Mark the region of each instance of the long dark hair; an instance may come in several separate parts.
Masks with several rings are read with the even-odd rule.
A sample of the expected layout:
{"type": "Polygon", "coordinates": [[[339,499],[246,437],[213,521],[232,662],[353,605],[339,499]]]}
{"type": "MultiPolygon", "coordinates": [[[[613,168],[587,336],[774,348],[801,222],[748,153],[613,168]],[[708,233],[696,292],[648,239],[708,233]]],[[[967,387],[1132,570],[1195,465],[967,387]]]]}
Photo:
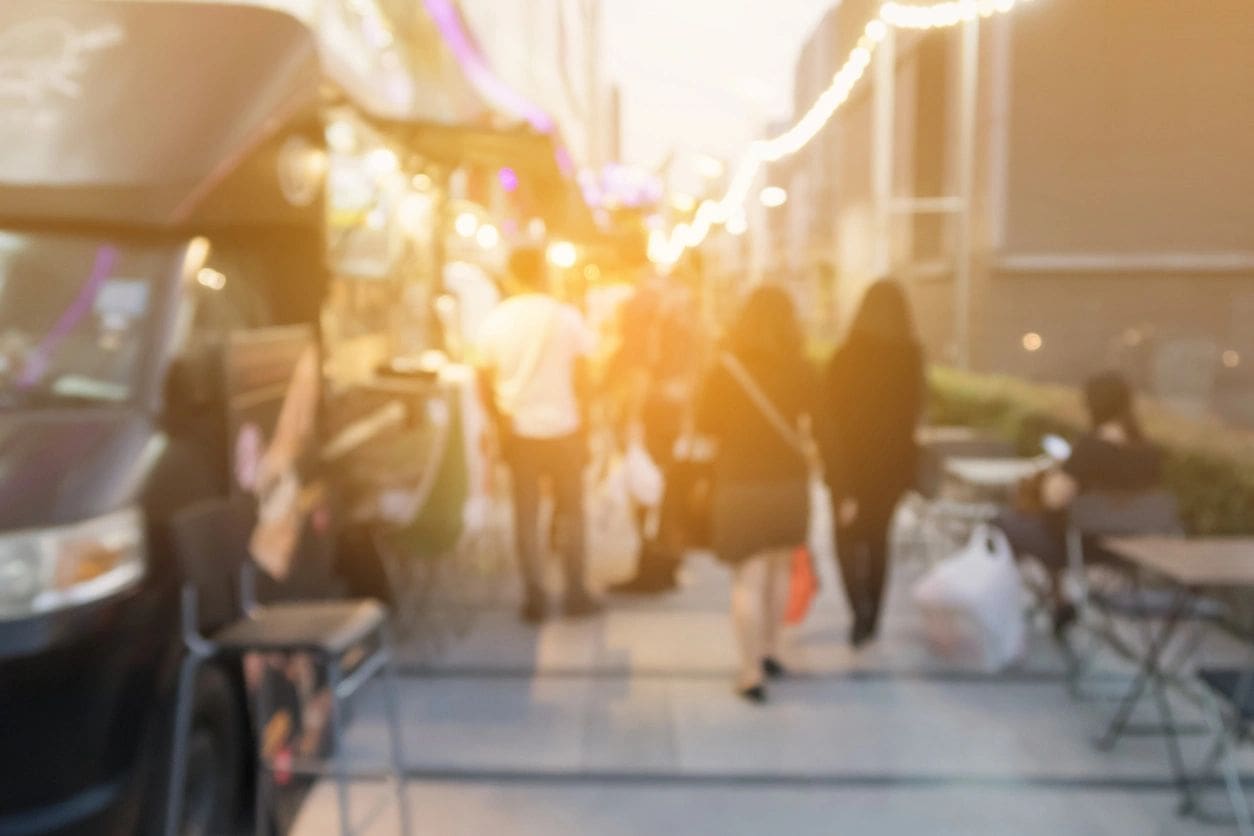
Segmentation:
{"type": "Polygon", "coordinates": [[[1144,440],[1144,435],[1139,421],[1136,416],[1134,406],[1134,396],[1131,387],[1123,376],[1117,372],[1106,372],[1088,379],[1083,386],[1084,399],[1093,429],[1097,429],[1105,424],[1114,423],[1121,427],[1129,441],[1139,442],[1144,440]]]}
{"type": "Polygon", "coordinates": [[[803,354],[803,340],[793,301],[786,291],[775,285],[763,285],[754,289],[745,300],[727,334],[726,346],[734,354],[744,359],[799,361],[803,354]]]}
{"type": "Polygon", "coordinates": [[[917,337],[909,305],[904,291],[898,282],[890,278],[877,280],[865,292],[851,327],[849,338],[871,337],[886,341],[909,344],[917,344],[917,337]]]}

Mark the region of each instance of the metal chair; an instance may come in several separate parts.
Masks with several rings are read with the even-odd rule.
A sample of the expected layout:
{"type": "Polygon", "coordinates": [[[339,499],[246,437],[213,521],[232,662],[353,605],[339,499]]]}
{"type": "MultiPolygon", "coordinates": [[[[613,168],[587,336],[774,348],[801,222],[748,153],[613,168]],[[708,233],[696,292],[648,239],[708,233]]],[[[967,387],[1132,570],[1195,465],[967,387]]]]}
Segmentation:
{"type": "MultiPolygon", "coordinates": [[[[1145,586],[1137,575],[1115,585],[1090,585],[1091,554],[1101,552],[1100,538],[1126,536],[1185,536],[1175,497],[1166,490],[1129,493],[1092,493],[1079,496],[1069,509],[1066,542],[1069,573],[1077,587],[1077,605],[1091,638],[1087,654],[1074,654],[1067,676],[1073,696],[1083,697],[1082,682],[1102,644],[1131,660],[1145,656],[1167,676],[1175,676],[1201,644],[1204,623],[1222,618],[1223,607],[1210,599],[1181,596],[1168,589],[1145,586]],[[1170,662],[1159,665],[1166,657],[1167,646],[1181,620],[1196,627],[1170,662]],[[1117,621],[1139,623],[1145,648],[1137,649],[1119,633],[1117,621]],[[1152,629],[1156,621],[1162,624],[1159,630],[1152,629]]],[[[1135,726],[1130,723],[1135,708],[1151,687],[1164,717],[1172,716],[1163,684],[1156,672],[1144,669],[1133,678],[1120,699],[1120,705],[1096,745],[1109,750],[1127,732],[1176,735],[1186,731],[1169,720],[1166,726],[1135,726]]]]}
{"type": "MultiPolygon", "coordinates": [[[[345,702],[376,675],[383,674],[383,694],[390,738],[390,775],[395,785],[401,833],[411,832],[405,794],[403,757],[386,609],[374,600],[297,601],[258,605],[254,592],[255,569],[248,555],[249,515],[236,503],[213,500],[197,504],[177,515],[172,522],[173,541],[185,574],[181,595],[182,636],[185,650],[179,673],[171,770],[171,785],[166,814],[166,836],[174,836],[179,828],[196,674],[201,665],[214,658],[241,659],[247,653],[309,653],[327,668],[327,686],[331,695],[331,772],[336,782],[341,833],[350,833],[348,770],[343,738],[345,702]],[[236,576],[239,581],[238,596],[225,596],[221,588],[236,576]],[[360,660],[347,664],[347,658],[361,651],[360,660]],[[210,606],[202,611],[202,595],[210,606]]],[[[258,744],[254,827],[259,835],[266,833],[270,770],[261,743],[269,708],[264,678],[254,695],[258,744]]],[[[293,774],[327,775],[325,765],[301,762],[291,765],[293,774]]]]}
{"type": "MultiPolygon", "coordinates": [[[[1236,757],[1237,746],[1250,739],[1251,726],[1254,722],[1254,670],[1225,668],[1203,668],[1197,671],[1197,678],[1205,686],[1207,722],[1215,735],[1215,744],[1198,771],[1196,781],[1207,780],[1217,765],[1221,768],[1227,793],[1234,812],[1239,831],[1244,836],[1254,836],[1254,821],[1242,783],[1240,767],[1236,757]]],[[[1186,787],[1181,813],[1196,812],[1197,799],[1192,787],[1186,787]]]]}

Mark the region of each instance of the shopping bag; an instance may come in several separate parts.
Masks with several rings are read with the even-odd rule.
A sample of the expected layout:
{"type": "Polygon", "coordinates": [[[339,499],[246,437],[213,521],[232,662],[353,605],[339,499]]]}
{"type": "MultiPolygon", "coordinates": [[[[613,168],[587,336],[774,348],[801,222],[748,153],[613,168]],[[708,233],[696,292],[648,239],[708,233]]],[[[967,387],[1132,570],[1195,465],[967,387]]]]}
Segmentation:
{"type": "Polygon", "coordinates": [[[636,524],[634,507],[628,489],[624,462],[620,459],[613,462],[590,490],[587,505],[587,551],[590,561],[595,562],[598,576],[613,577],[624,576],[631,572],[638,557],[641,544],[640,534],[636,524]]]}
{"type": "Polygon", "coordinates": [[[940,562],[915,584],[912,599],[922,610],[927,641],[934,651],[952,660],[974,664],[990,672],[1002,670],[1017,660],[1023,653],[1026,633],[1021,580],[1010,545],[1001,529],[981,523],[975,529],[966,545],[954,555],[940,562]]]}
{"type": "Polygon", "coordinates": [[[819,590],[819,583],[814,567],[810,550],[803,546],[793,550],[788,597],[784,620],[787,625],[797,625],[804,621],[819,590]]]}
{"type": "Polygon", "coordinates": [[[657,508],[662,501],[664,490],[664,477],[660,469],[639,440],[633,440],[628,446],[622,461],[627,490],[632,500],[639,506],[647,508],[657,508]]]}

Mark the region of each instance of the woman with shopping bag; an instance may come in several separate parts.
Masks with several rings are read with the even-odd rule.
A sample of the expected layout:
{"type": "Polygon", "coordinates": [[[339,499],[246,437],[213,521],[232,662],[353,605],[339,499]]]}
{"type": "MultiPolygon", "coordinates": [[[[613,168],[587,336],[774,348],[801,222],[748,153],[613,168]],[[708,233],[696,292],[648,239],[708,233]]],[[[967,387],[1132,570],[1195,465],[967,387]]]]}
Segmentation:
{"type": "Polygon", "coordinates": [[[846,339],[829,361],[820,387],[822,407],[817,418],[826,476],[831,491],[838,561],[853,619],[850,639],[855,648],[872,639],[877,631],[888,562],[888,530],[900,497],[915,483],[918,459],[915,432],[922,413],[924,389],[923,358],[904,293],[898,283],[882,279],[867,290],[846,339]]]}
{"type": "Polygon", "coordinates": [[[714,551],[734,572],[731,611],[741,659],[736,691],[754,704],[766,701],[765,677],[783,675],[778,646],[787,601],[793,554],[806,540],[809,511],[807,450],[802,427],[808,415],[813,376],[803,350],[801,334],[791,299],[780,287],[763,286],[750,294],[702,383],[696,414],[697,431],[713,440],[716,446],[713,471],[712,532],[714,551]]]}

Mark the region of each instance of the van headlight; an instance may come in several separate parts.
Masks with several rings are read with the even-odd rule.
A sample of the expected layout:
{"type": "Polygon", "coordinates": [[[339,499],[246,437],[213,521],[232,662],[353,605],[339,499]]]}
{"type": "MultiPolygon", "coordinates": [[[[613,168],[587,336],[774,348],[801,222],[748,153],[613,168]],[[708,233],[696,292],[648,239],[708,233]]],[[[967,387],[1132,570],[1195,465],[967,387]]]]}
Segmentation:
{"type": "Polygon", "coordinates": [[[12,620],[46,613],[103,599],[134,585],[142,578],[145,566],[143,524],[139,511],[128,509],[70,525],[0,534],[0,620],[12,620]]]}

